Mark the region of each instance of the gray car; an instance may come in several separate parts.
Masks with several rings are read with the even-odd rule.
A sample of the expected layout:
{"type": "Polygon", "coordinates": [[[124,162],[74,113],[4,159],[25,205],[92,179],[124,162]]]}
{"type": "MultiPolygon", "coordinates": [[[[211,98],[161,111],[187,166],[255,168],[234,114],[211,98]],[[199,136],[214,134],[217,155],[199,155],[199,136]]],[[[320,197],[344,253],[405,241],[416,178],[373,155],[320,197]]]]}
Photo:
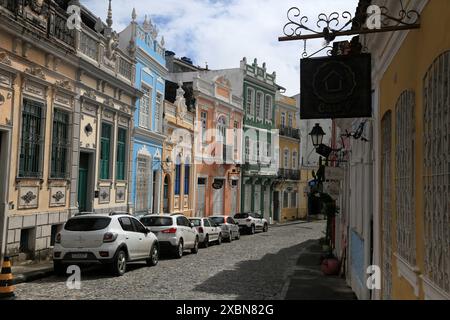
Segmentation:
{"type": "Polygon", "coordinates": [[[224,215],[218,215],[216,216],[211,216],[210,219],[211,220],[215,223],[221,226],[222,230],[222,238],[228,240],[228,242],[232,242],[234,239],[238,240],[240,239],[240,235],[239,226],[238,224],[232,217],[224,215]]]}

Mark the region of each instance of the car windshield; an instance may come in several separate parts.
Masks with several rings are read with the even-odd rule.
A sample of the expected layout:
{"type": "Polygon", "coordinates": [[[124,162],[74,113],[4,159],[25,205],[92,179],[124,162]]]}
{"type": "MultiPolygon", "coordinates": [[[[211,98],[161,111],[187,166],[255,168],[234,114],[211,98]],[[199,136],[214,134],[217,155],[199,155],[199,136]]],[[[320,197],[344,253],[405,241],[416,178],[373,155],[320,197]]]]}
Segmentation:
{"type": "Polygon", "coordinates": [[[199,219],[190,219],[190,222],[193,223],[194,226],[197,227],[201,226],[201,220],[199,219]]]}
{"type": "Polygon", "coordinates": [[[239,213],[235,215],[234,218],[237,219],[245,219],[249,217],[249,214],[247,213],[239,213]]]}
{"type": "Polygon", "coordinates": [[[101,230],[107,228],[111,221],[111,218],[107,217],[86,217],[82,218],[78,218],[70,219],[66,222],[64,229],[68,231],[96,231],[101,230]]]}
{"type": "Polygon", "coordinates": [[[211,220],[215,223],[221,225],[219,224],[224,224],[224,218],[222,217],[211,217],[211,220]]]}
{"type": "Polygon", "coordinates": [[[145,226],[152,226],[156,227],[161,226],[170,226],[174,223],[173,222],[171,217],[158,217],[154,216],[156,217],[143,217],[140,219],[141,223],[145,226]]]}

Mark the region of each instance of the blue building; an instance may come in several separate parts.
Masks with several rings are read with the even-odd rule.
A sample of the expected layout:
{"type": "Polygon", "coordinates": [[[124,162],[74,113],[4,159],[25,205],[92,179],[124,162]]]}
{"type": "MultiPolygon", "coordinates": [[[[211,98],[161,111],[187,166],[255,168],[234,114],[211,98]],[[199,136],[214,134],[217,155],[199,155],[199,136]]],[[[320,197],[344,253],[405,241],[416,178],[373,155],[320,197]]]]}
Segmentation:
{"type": "Polygon", "coordinates": [[[142,24],[136,21],[136,12],[133,8],[132,20],[128,27],[119,34],[119,45],[123,50],[127,50],[136,59],[135,80],[135,87],[143,92],[143,96],[136,104],[136,109],[134,117],[133,144],[133,158],[131,171],[130,206],[136,215],[151,213],[159,213],[161,189],[161,159],[163,142],[165,138],[162,133],[163,108],[165,92],[165,80],[168,73],[165,60],[164,37],[158,38],[158,31],[146,15],[142,24]]]}

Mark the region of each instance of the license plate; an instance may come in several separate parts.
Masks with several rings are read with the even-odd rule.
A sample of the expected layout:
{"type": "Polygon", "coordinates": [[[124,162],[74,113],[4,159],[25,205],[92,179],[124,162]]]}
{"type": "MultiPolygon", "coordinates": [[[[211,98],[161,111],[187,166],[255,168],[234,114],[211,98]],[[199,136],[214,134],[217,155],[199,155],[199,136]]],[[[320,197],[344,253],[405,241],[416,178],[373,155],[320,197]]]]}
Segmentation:
{"type": "Polygon", "coordinates": [[[87,257],[87,253],[73,253],[72,256],[73,259],[86,259],[87,257]]]}

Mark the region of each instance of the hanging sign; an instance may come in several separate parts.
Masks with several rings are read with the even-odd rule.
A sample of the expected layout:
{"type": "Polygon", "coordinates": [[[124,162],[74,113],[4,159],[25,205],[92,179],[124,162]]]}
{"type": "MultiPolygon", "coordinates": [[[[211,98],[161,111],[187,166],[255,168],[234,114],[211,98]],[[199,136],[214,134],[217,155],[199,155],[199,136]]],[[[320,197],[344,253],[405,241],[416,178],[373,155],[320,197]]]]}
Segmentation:
{"type": "Polygon", "coordinates": [[[363,118],[372,116],[371,61],[371,54],[357,54],[355,55],[338,56],[302,59],[301,64],[301,100],[300,115],[301,119],[327,119],[350,118],[363,118]]]}
{"type": "Polygon", "coordinates": [[[217,190],[221,189],[223,186],[223,180],[215,180],[213,184],[212,185],[213,188],[217,190]]]}

